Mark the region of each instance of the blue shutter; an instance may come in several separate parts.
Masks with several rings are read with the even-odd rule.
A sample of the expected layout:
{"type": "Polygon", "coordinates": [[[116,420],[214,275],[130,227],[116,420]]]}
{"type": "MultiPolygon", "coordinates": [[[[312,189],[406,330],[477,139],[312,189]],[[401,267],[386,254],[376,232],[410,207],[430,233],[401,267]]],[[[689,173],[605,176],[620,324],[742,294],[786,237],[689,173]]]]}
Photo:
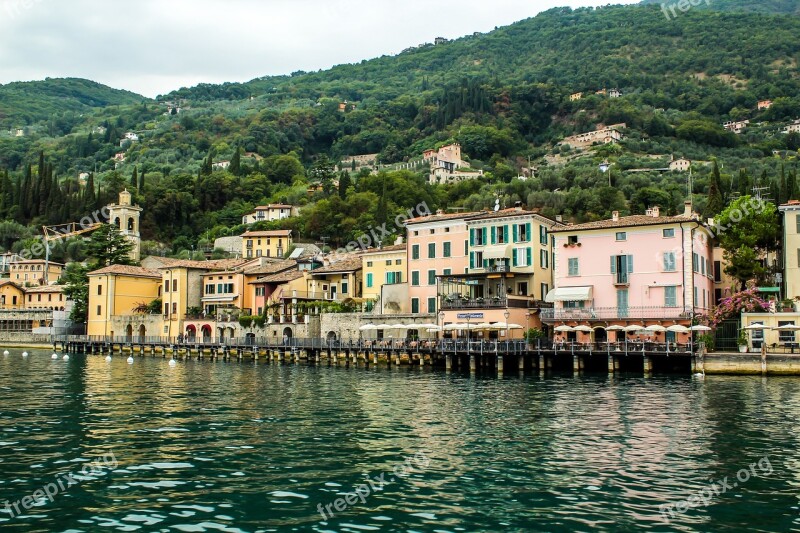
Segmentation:
{"type": "Polygon", "coordinates": [[[616,274],[616,256],[611,256],[611,274],[616,274]]]}
{"type": "Polygon", "coordinates": [[[533,266],[532,261],[532,248],[528,247],[526,250],[527,260],[527,265],[529,266],[533,266]]]}
{"type": "Polygon", "coordinates": [[[491,244],[493,245],[497,243],[497,229],[494,225],[491,228],[491,244]]]}
{"type": "Polygon", "coordinates": [[[627,258],[627,269],[628,273],[633,273],[633,257],[632,255],[628,255],[627,258]]]}

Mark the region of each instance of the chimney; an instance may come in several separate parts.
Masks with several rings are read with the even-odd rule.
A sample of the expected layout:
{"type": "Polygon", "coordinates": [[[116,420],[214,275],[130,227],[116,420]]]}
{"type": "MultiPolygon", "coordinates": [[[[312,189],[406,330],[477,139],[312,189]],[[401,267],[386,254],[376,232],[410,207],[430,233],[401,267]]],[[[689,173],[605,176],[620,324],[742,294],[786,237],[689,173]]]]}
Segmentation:
{"type": "Polygon", "coordinates": [[[437,209],[436,214],[436,215],[440,215],[439,216],[444,214],[444,211],[441,209],[437,209]]]}
{"type": "Polygon", "coordinates": [[[619,211],[613,211],[612,215],[612,219],[614,222],[618,222],[619,220],[619,211]]]}
{"type": "Polygon", "coordinates": [[[563,216],[561,215],[556,215],[555,220],[560,223],[563,223],[563,216]]]}
{"type": "Polygon", "coordinates": [[[520,201],[516,201],[515,204],[515,211],[522,211],[522,202],[520,201]]]}
{"type": "Polygon", "coordinates": [[[653,216],[653,209],[651,208],[647,208],[646,211],[646,216],[651,217],[653,216]]]}
{"type": "Polygon", "coordinates": [[[652,214],[652,215],[654,218],[658,218],[660,215],[660,208],[659,206],[655,206],[651,208],[652,214]]]}
{"type": "Polygon", "coordinates": [[[688,200],[684,202],[684,211],[683,216],[686,217],[691,217],[693,214],[692,201],[688,200]]]}
{"type": "Polygon", "coordinates": [[[396,245],[402,245],[404,240],[402,236],[398,236],[394,243],[396,245]]]}

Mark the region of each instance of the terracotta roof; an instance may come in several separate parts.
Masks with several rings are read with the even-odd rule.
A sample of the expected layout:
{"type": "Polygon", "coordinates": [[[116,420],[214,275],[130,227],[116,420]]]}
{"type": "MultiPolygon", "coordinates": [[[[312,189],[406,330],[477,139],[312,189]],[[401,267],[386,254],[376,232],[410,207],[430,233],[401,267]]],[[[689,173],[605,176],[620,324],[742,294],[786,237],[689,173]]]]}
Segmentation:
{"type": "Polygon", "coordinates": [[[362,251],[362,255],[384,253],[388,252],[401,251],[405,251],[407,248],[407,243],[402,244],[387,246],[380,248],[375,248],[369,249],[363,252],[362,251]]]}
{"type": "Polygon", "coordinates": [[[245,233],[240,236],[244,238],[249,237],[285,237],[291,235],[291,230],[270,230],[268,231],[250,231],[245,233]]]}
{"type": "Polygon", "coordinates": [[[357,256],[348,258],[326,266],[311,271],[311,275],[323,274],[347,272],[351,272],[362,269],[361,255],[357,256]]]}
{"type": "Polygon", "coordinates": [[[23,290],[27,293],[50,293],[63,292],[63,285],[51,285],[49,286],[43,286],[26,288],[23,290]]]}
{"type": "Polygon", "coordinates": [[[155,278],[161,279],[161,273],[156,270],[152,270],[137,266],[119,265],[113,265],[88,273],[89,276],[113,274],[120,275],[155,278]]]}
{"type": "Polygon", "coordinates": [[[259,278],[249,284],[276,283],[284,283],[298,279],[304,276],[304,272],[297,270],[289,270],[282,272],[271,275],[259,278]]]}
{"type": "Polygon", "coordinates": [[[289,269],[296,268],[297,264],[294,260],[282,260],[268,263],[263,266],[258,266],[245,269],[244,272],[247,275],[264,275],[277,273],[289,269]]]}
{"type": "Polygon", "coordinates": [[[0,286],[4,286],[10,284],[14,286],[19,289],[21,289],[20,285],[7,279],[3,279],[5,280],[0,280],[0,286]]]}
{"type": "Polygon", "coordinates": [[[682,222],[700,222],[697,218],[693,216],[655,217],[646,215],[633,215],[631,216],[621,217],[616,221],[610,219],[573,225],[565,226],[559,229],[552,230],[553,233],[561,233],[588,230],[627,227],[672,224],[682,222]]]}
{"type": "Polygon", "coordinates": [[[290,209],[294,207],[294,206],[286,204],[268,204],[270,205],[263,206],[259,206],[254,209],[257,211],[261,210],[278,209],[290,209]]]}
{"type": "MultiPolygon", "coordinates": [[[[13,261],[9,264],[15,265],[13,264],[44,264],[48,261],[42,260],[19,260],[13,261]]],[[[49,261],[49,265],[58,266],[64,267],[64,264],[55,262],[53,261],[49,261]]]]}
{"type": "Polygon", "coordinates": [[[468,220],[482,220],[500,218],[515,216],[531,216],[555,225],[564,226],[564,224],[556,221],[535,211],[525,210],[517,210],[515,207],[494,212],[487,212],[487,213],[472,217],[468,220]]]}
{"type": "Polygon", "coordinates": [[[467,219],[486,213],[483,211],[479,212],[461,213],[438,214],[410,219],[406,221],[405,225],[440,221],[456,219],[467,219]]]}
{"type": "Polygon", "coordinates": [[[191,260],[173,260],[163,266],[159,267],[160,270],[172,268],[181,268],[205,270],[233,270],[253,260],[251,259],[220,259],[218,260],[201,261],[191,260]]]}

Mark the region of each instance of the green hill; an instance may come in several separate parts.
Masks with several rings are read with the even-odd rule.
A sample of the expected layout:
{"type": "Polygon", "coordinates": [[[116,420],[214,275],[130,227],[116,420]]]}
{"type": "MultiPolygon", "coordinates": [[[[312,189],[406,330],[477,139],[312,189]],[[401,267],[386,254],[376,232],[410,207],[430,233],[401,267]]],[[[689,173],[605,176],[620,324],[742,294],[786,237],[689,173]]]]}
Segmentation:
{"type": "MultiPolygon", "coordinates": [[[[710,0],[702,2],[695,7],[702,9],[708,9],[716,11],[725,12],[759,13],[772,14],[791,14],[796,15],[800,14],[800,1],[796,0],[763,0],[754,2],[750,0],[710,0]]],[[[664,0],[641,0],[643,5],[657,4],[656,5],[675,3],[664,0]]]]}
{"type": "Polygon", "coordinates": [[[114,89],[89,80],[73,78],[49,78],[43,81],[19,82],[0,85],[0,128],[22,127],[69,113],[83,113],[100,107],[135,104],[145,99],[141,96],[127,91],[114,89]]]}

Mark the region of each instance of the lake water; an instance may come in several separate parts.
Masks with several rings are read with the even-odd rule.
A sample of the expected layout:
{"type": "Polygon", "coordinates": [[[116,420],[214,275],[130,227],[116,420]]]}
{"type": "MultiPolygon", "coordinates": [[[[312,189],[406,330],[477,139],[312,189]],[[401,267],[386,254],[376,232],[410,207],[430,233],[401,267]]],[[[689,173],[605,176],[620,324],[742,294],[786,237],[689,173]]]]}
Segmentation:
{"type": "Polygon", "coordinates": [[[338,532],[399,531],[800,531],[800,420],[800,379],[656,377],[624,376],[474,377],[420,369],[355,369],[188,361],[171,368],[163,359],[138,359],[130,366],[121,355],[108,364],[101,356],[74,356],[67,362],[36,350],[25,360],[15,348],[8,356],[0,355],[0,528],[4,531],[334,531],[338,532]]]}

